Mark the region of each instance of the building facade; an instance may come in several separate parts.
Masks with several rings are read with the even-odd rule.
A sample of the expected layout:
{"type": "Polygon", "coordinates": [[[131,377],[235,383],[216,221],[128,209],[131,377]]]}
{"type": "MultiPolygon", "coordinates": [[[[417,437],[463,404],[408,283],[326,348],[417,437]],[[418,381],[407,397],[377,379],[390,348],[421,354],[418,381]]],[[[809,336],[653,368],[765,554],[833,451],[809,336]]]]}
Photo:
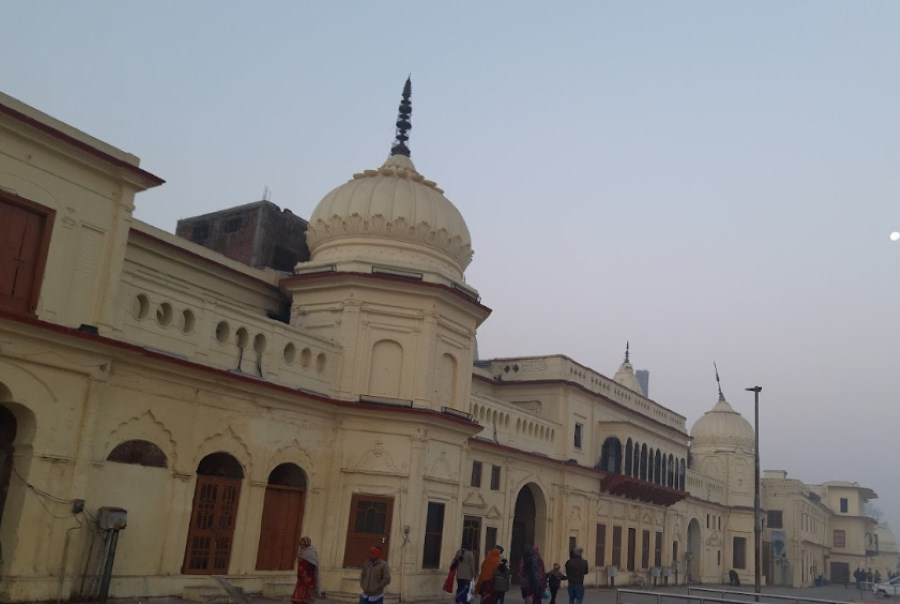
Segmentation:
{"type": "MultiPolygon", "coordinates": [[[[747,582],[753,575],[753,428],[721,397],[689,433],[684,416],[644,396],[628,357],[611,379],[564,356],[476,360],[474,336],[491,311],[463,276],[473,252],[466,222],[436,184],[418,173],[408,155],[405,134],[381,168],[363,171],[325,196],[304,226],[310,256],[288,272],[251,266],[133,219],[136,194],[164,182],[140,167],[138,159],[4,95],[0,97],[0,309],[0,601],[30,601],[82,597],[95,591],[100,575],[98,553],[113,533],[101,528],[108,507],[127,510],[127,526],[119,531],[110,594],[119,597],[214,594],[221,589],[213,574],[249,591],[275,596],[290,592],[297,540],[308,534],[321,552],[322,589],[333,599],[356,600],[358,568],[371,544],[381,544],[394,571],[388,599],[422,600],[437,596],[453,554],[465,538],[482,554],[495,543],[505,544],[514,563],[527,543],[538,544],[548,561],[565,561],[572,546],[582,546],[594,570],[587,584],[723,582],[732,568],[747,582]]],[[[847,559],[855,562],[871,527],[855,506],[842,521],[847,559]]],[[[814,573],[825,547],[836,561],[834,543],[797,549],[814,573]]],[[[839,528],[830,515],[815,507],[826,536],[839,528]]],[[[840,502],[844,489],[831,482],[819,497],[840,502]]],[[[789,581],[809,583],[803,571],[789,581]]]]}

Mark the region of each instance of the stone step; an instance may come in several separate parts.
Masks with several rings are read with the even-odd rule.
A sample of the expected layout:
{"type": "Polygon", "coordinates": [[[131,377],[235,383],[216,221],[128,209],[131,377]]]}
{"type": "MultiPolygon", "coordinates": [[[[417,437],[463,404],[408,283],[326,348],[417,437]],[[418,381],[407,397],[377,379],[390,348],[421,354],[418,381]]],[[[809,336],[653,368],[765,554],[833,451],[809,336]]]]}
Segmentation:
{"type": "Polygon", "coordinates": [[[182,591],[182,599],[191,602],[200,602],[204,604],[232,604],[232,597],[220,586],[205,584],[203,585],[194,585],[184,587],[182,591]]]}
{"type": "Polygon", "coordinates": [[[275,580],[263,583],[261,596],[266,599],[281,599],[290,597],[293,593],[295,585],[295,580],[275,580]]]}

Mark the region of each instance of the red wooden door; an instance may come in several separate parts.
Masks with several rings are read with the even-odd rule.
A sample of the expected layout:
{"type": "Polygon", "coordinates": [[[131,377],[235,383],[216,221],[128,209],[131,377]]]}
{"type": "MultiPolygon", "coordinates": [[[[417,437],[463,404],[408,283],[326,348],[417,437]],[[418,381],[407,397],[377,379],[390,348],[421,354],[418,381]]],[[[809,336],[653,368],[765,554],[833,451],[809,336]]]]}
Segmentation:
{"type": "Polygon", "coordinates": [[[297,487],[274,485],[269,484],[266,489],[261,525],[261,530],[256,569],[261,570],[291,570],[294,566],[298,546],[301,536],[303,515],[305,502],[305,490],[297,487]]]}
{"type": "Polygon", "coordinates": [[[392,516],[393,498],[364,495],[354,495],[351,501],[344,561],[344,567],[362,567],[369,555],[369,549],[376,545],[383,549],[385,559],[388,554],[390,532],[392,516]]]}
{"type": "Polygon", "coordinates": [[[4,198],[0,198],[0,308],[19,313],[33,313],[37,304],[49,240],[48,216],[50,211],[30,208],[34,205],[28,202],[14,203],[4,198]],[[29,207],[21,205],[27,203],[29,207]]]}
{"type": "Polygon", "coordinates": [[[238,503],[242,480],[212,476],[198,475],[187,542],[183,572],[187,574],[226,574],[228,570],[238,503]]]}

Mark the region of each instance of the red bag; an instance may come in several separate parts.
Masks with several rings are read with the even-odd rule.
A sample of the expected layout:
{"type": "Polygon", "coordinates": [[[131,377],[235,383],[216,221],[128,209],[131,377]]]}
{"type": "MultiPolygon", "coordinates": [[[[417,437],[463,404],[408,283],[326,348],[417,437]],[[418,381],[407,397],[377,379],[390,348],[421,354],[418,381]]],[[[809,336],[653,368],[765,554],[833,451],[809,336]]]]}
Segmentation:
{"type": "Polygon", "coordinates": [[[455,592],[455,588],[456,568],[452,566],[443,585],[443,591],[451,594],[455,592]]]}

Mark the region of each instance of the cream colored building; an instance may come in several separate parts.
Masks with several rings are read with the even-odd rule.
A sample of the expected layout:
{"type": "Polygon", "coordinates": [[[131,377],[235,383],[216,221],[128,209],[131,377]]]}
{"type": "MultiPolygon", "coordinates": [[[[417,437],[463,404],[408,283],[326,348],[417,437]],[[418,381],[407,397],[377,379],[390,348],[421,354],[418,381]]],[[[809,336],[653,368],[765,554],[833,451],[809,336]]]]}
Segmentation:
{"type": "Polygon", "coordinates": [[[774,585],[810,585],[818,575],[827,575],[837,582],[843,582],[842,576],[845,569],[836,561],[837,566],[832,566],[830,555],[831,536],[828,532],[833,523],[833,513],[813,488],[795,479],[790,479],[785,471],[766,471],[762,477],[763,506],[766,511],[765,534],[766,542],[771,545],[765,549],[763,566],[774,585]]]}
{"type": "MultiPolygon", "coordinates": [[[[250,267],[133,219],[136,194],[164,182],[140,167],[138,159],[4,95],[0,95],[0,231],[8,244],[0,249],[0,490],[1,601],[67,599],[97,588],[96,553],[109,534],[97,529],[101,506],[127,509],[127,528],[119,532],[110,593],[119,597],[213,594],[222,589],[213,574],[249,591],[282,596],[291,589],[296,540],[307,533],[320,550],[323,590],[333,599],[355,599],[359,564],[372,544],[382,543],[393,571],[389,599],[419,600],[436,597],[460,540],[471,539],[481,554],[494,543],[505,544],[514,561],[526,543],[537,543],[548,561],[564,561],[572,545],[582,546],[595,570],[587,583],[723,582],[732,567],[748,582],[753,576],[753,430],[722,398],[688,432],[685,417],[643,395],[628,358],[611,379],[564,356],[478,360],[474,352],[477,329],[491,312],[463,276],[473,250],[464,218],[436,185],[418,173],[401,145],[380,168],[362,172],[324,197],[308,221],[309,262],[298,264],[292,275],[250,267]]],[[[846,531],[868,531],[865,520],[848,521],[846,531]]]]}

